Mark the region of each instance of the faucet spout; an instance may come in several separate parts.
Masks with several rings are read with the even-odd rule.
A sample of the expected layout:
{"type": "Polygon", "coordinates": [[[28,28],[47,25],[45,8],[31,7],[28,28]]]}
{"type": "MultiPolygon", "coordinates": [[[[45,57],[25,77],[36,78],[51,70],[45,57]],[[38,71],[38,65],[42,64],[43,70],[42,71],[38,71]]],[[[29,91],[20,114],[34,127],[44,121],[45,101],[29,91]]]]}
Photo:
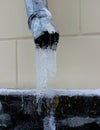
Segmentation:
{"type": "Polygon", "coordinates": [[[47,0],[25,0],[26,7],[28,19],[28,22],[29,28],[32,32],[34,39],[36,47],[37,48],[46,49],[50,48],[48,49],[56,50],[59,39],[59,34],[53,23],[52,18],[52,16],[48,8],[47,4],[47,0]]]}

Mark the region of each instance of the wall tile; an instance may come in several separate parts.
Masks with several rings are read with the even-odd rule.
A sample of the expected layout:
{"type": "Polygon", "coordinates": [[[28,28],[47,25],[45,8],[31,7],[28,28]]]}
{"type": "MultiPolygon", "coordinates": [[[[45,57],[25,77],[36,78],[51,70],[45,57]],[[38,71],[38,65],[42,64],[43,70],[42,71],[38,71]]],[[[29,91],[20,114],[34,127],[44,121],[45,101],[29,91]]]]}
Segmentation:
{"type": "Polygon", "coordinates": [[[58,70],[55,78],[53,79],[49,79],[49,83],[48,85],[49,87],[63,89],[61,88],[68,89],[75,88],[75,89],[79,88],[83,89],[88,88],[100,88],[100,36],[93,36],[89,37],[89,36],[87,37],[73,37],[69,38],[63,37],[60,39],[60,41],[57,52],[57,70],[58,70]]]}
{"type": "Polygon", "coordinates": [[[28,29],[27,23],[27,19],[25,5],[24,0],[0,0],[0,38],[9,38],[22,37],[26,37],[31,36],[31,34],[28,29]]]}
{"type": "Polygon", "coordinates": [[[82,33],[99,33],[100,31],[100,0],[81,0],[81,22],[82,26],[81,24],[82,28],[82,33]]]}
{"type": "Polygon", "coordinates": [[[77,33],[79,33],[79,0],[62,0],[64,1],[58,0],[48,0],[48,4],[49,8],[52,13],[55,24],[57,27],[61,35],[79,34],[77,33]]]}
{"type": "Polygon", "coordinates": [[[36,88],[36,81],[35,77],[36,79],[35,64],[35,49],[34,45],[33,40],[29,39],[30,40],[18,40],[18,46],[17,44],[18,50],[17,48],[18,58],[18,88],[36,88]]]}
{"type": "Polygon", "coordinates": [[[16,85],[16,45],[15,41],[0,41],[0,88],[14,88],[16,85]]]}

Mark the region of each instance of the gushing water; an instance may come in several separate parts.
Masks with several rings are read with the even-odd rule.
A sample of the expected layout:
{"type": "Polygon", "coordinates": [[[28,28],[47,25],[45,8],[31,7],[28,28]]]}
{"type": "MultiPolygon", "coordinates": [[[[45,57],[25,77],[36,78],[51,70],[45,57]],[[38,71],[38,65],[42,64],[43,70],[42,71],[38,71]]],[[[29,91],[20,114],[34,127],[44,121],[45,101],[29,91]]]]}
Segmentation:
{"type": "Polygon", "coordinates": [[[47,67],[48,74],[52,77],[54,77],[56,73],[56,51],[54,51],[50,49],[47,50],[48,60],[47,64],[48,62],[47,67]]]}
{"type": "Polygon", "coordinates": [[[37,48],[36,51],[36,71],[37,79],[36,77],[37,83],[37,89],[40,89],[47,88],[47,83],[48,75],[52,76],[53,78],[56,73],[56,51],[49,49],[45,49],[37,48]]]}
{"type": "Polygon", "coordinates": [[[38,48],[40,49],[36,49],[36,71],[37,79],[36,77],[37,83],[37,88],[39,88],[39,89],[47,87],[46,85],[47,79],[47,50],[45,49],[38,48]]]}
{"type": "MultiPolygon", "coordinates": [[[[41,90],[42,89],[47,87],[47,83],[48,75],[52,76],[53,78],[56,73],[56,51],[49,49],[45,49],[37,48],[36,51],[36,67],[37,83],[37,89],[41,90]]],[[[44,119],[44,130],[56,130],[55,120],[53,112],[54,111],[50,112],[50,115],[46,116],[44,119]]],[[[42,98],[41,91],[39,95],[37,95],[37,99],[36,97],[37,101],[38,107],[37,111],[38,109],[38,114],[41,113],[41,107],[42,103],[41,105],[42,100],[41,100],[42,98]]],[[[51,103],[53,101],[52,99],[51,103]]]]}

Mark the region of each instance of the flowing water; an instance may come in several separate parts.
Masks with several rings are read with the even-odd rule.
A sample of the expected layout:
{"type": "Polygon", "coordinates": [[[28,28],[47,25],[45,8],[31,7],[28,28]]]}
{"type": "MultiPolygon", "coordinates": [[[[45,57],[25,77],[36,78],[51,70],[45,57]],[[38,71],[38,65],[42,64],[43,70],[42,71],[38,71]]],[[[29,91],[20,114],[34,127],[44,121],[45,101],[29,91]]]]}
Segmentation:
{"type": "MultiPolygon", "coordinates": [[[[54,77],[56,73],[56,51],[55,51],[51,49],[46,49],[36,48],[36,74],[37,78],[36,76],[37,84],[37,89],[40,91],[46,88],[47,88],[47,84],[48,76],[54,77]]],[[[55,121],[54,115],[52,114],[49,115],[44,118],[44,130],[56,130],[55,121]]],[[[37,99],[38,109],[37,107],[38,115],[41,111],[41,97],[42,99],[41,91],[40,93],[37,97],[37,99]]]]}
{"type": "Polygon", "coordinates": [[[43,49],[40,48],[36,49],[36,72],[37,78],[36,76],[37,84],[37,89],[40,89],[47,88],[47,84],[48,76],[54,77],[56,73],[56,51],[49,49],[43,49]]]}

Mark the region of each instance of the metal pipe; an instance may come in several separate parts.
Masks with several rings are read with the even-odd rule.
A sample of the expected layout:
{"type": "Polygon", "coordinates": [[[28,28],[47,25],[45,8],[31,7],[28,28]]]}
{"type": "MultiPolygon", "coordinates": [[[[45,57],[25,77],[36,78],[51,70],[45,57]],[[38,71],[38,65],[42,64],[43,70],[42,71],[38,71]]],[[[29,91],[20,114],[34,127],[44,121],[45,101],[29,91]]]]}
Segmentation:
{"type": "Polygon", "coordinates": [[[49,48],[53,50],[57,50],[56,49],[58,43],[59,37],[59,35],[54,25],[53,24],[52,20],[52,16],[49,10],[48,9],[47,4],[47,0],[25,0],[26,8],[27,12],[28,20],[29,29],[31,29],[32,33],[33,34],[35,43],[37,48],[47,49],[48,48],[49,48]]]}

